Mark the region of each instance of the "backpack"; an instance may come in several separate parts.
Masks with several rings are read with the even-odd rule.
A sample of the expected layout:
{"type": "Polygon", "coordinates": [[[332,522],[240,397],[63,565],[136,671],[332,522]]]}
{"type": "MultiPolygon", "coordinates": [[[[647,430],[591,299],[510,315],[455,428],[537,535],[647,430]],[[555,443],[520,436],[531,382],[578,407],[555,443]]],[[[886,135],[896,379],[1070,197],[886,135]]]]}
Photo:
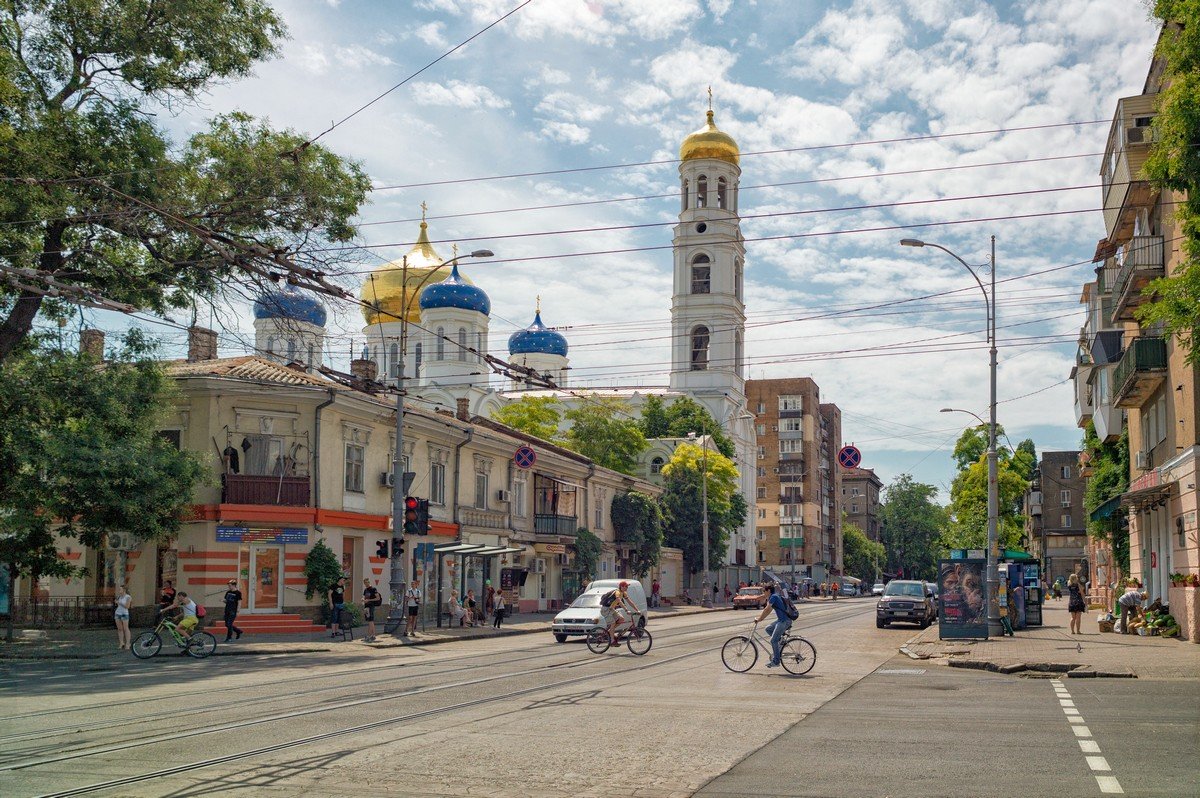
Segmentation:
{"type": "Polygon", "coordinates": [[[611,590],[602,596],[600,603],[602,607],[611,607],[615,601],[617,596],[617,590],[611,590]]]}
{"type": "Polygon", "coordinates": [[[203,605],[197,603],[196,608],[196,616],[201,619],[206,617],[206,611],[203,605]]]}
{"type": "Polygon", "coordinates": [[[799,613],[786,590],[780,593],[780,596],[784,604],[784,611],[786,616],[793,621],[799,619],[799,613]]]}

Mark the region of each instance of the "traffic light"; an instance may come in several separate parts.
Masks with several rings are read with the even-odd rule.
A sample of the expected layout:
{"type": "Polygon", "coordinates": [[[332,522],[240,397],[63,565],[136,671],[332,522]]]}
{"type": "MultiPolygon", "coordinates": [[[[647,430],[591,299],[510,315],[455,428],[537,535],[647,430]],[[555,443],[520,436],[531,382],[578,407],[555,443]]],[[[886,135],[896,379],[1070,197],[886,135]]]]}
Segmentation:
{"type": "Polygon", "coordinates": [[[403,557],[404,541],[402,537],[394,537],[392,540],[392,553],[391,551],[392,558],[399,558],[403,557]]]}
{"type": "Polygon", "coordinates": [[[429,499],[419,499],[416,510],[417,535],[428,535],[430,530],[429,507],[429,499]]]}
{"type": "Polygon", "coordinates": [[[387,540],[377,540],[377,557],[387,559],[389,554],[388,544],[387,540]]]}
{"type": "Polygon", "coordinates": [[[418,510],[421,502],[415,497],[407,496],[404,500],[404,509],[403,532],[407,535],[420,535],[418,521],[418,510]]]}

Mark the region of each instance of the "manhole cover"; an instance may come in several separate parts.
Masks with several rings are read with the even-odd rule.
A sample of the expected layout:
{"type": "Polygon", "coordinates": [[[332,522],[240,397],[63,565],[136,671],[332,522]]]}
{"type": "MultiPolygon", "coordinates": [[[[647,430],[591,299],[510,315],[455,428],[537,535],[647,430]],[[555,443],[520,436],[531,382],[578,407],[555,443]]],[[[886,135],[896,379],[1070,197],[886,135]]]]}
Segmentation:
{"type": "Polygon", "coordinates": [[[909,668],[897,668],[895,669],[881,669],[876,671],[877,674],[884,675],[917,675],[925,673],[925,669],[909,668]]]}

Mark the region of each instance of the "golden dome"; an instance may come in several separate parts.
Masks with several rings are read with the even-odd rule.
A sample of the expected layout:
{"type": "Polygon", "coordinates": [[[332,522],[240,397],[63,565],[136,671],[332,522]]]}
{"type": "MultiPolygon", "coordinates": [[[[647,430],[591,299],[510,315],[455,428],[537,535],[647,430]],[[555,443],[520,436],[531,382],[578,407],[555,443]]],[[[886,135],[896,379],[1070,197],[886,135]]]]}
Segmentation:
{"type": "Polygon", "coordinates": [[[426,221],[422,221],[417,241],[405,258],[382,265],[369,275],[360,292],[360,298],[364,305],[362,309],[364,319],[367,325],[399,321],[402,314],[409,323],[418,323],[420,318],[419,295],[425,286],[441,282],[450,276],[451,268],[443,265],[444,261],[435,251],[428,238],[426,221]],[[373,308],[365,305],[378,305],[379,313],[373,308]],[[402,309],[406,304],[408,312],[402,313],[402,309]],[[405,260],[408,268],[405,273],[405,260]]]}
{"type": "Polygon", "coordinates": [[[686,161],[696,159],[718,159],[737,165],[739,161],[739,148],[733,138],[716,127],[713,116],[713,112],[710,108],[707,112],[707,123],[704,127],[686,137],[680,146],[680,161],[686,161]]]}

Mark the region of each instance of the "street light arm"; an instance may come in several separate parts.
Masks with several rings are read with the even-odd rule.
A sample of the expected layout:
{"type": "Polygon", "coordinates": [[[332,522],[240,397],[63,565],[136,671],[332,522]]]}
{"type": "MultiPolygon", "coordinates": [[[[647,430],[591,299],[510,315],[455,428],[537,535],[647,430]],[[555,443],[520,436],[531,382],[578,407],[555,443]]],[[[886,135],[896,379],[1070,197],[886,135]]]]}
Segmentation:
{"type": "MultiPolygon", "coordinates": [[[[984,295],[988,308],[991,309],[991,301],[987,290],[983,283],[975,271],[966,261],[949,249],[936,243],[924,242],[924,246],[929,247],[937,248],[950,255],[960,262],[968,271],[976,281],[984,295]]],[[[989,328],[989,334],[991,333],[989,328]]]]}
{"type": "Polygon", "coordinates": [[[955,412],[968,414],[975,418],[983,427],[987,427],[988,423],[983,420],[980,416],[969,410],[952,408],[943,408],[939,411],[943,413],[955,412]]]}

